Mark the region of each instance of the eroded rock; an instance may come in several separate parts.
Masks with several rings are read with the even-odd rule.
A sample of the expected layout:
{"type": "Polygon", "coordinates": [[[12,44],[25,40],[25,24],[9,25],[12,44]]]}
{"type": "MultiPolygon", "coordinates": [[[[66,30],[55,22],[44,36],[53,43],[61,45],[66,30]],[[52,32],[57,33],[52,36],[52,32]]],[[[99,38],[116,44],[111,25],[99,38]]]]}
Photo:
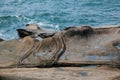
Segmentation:
{"type": "Polygon", "coordinates": [[[42,38],[45,38],[53,36],[56,32],[55,30],[48,29],[40,27],[36,24],[32,23],[30,24],[26,24],[24,29],[17,29],[19,37],[22,38],[23,38],[27,36],[38,37],[38,36],[42,38]]]}
{"type": "Polygon", "coordinates": [[[92,28],[89,26],[84,26],[80,28],[78,27],[70,27],[63,30],[54,34],[54,35],[46,37],[44,39],[40,40],[33,37],[34,33],[26,33],[30,29],[28,28],[38,30],[38,28],[37,27],[33,27],[31,24],[30,27],[26,27],[26,30],[21,33],[23,33],[27,35],[28,36],[23,36],[23,38],[14,40],[4,41],[0,42],[0,80],[16,80],[20,79],[25,80],[38,80],[42,79],[47,80],[74,80],[104,80],[119,80],[120,78],[120,32],[119,34],[120,27],[96,28],[92,28]],[[34,67],[50,67],[52,68],[32,68],[34,67]],[[106,67],[97,67],[102,65],[105,66],[106,64],[106,67]],[[16,67],[24,67],[22,68],[14,68],[16,67]],[[32,67],[30,68],[24,68],[26,67],[32,67]],[[33,36],[28,35],[30,34],[33,36]]]}
{"type": "MultiPolygon", "coordinates": [[[[119,58],[120,53],[118,52],[120,51],[119,47],[120,41],[119,36],[120,38],[119,31],[119,27],[101,28],[92,28],[89,26],[84,26],[80,28],[78,27],[74,27],[66,29],[54,34],[53,36],[46,38],[42,40],[38,40],[30,36],[26,37],[22,38],[24,39],[15,40],[16,43],[10,41],[2,42],[0,44],[0,48],[1,50],[0,55],[8,57],[4,59],[2,57],[0,58],[1,60],[2,58],[1,63],[5,63],[4,60],[10,62],[11,65],[14,64],[13,67],[18,66],[19,62],[22,66],[22,67],[29,66],[38,66],[40,67],[51,66],[57,63],[57,61],[62,60],[72,61],[82,62],[82,61],[87,64],[88,63],[91,61],[91,64],[94,64],[98,62],[97,61],[103,64],[111,65],[115,63],[119,68],[119,62],[117,58],[119,58]],[[12,61],[10,60],[9,59],[8,55],[10,56],[11,54],[12,61]],[[4,45],[9,45],[7,44],[13,45],[13,47],[7,46],[4,45]],[[12,56],[12,55],[16,56],[14,59],[12,56]],[[2,54],[5,53],[7,54],[2,54]],[[108,61],[110,62],[105,62],[108,61]],[[117,63],[116,61],[117,59],[117,63]],[[96,62],[94,62],[95,60],[96,62]],[[102,61],[104,62],[101,62],[102,61]]],[[[31,29],[37,29],[37,27],[35,28],[31,28],[33,26],[30,26],[30,30],[31,29]]],[[[65,61],[65,65],[66,64],[68,63],[65,61]]],[[[29,28],[29,27],[27,28],[28,30],[29,28]]],[[[0,65],[0,66],[4,66],[2,65],[0,65]]],[[[28,24],[27,26],[29,26],[28,24]]]]}
{"type": "Polygon", "coordinates": [[[58,67],[54,68],[16,68],[6,69],[0,70],[0,80],[19,80],[17,79],[26,80],[119,80],[120,74],[120,70],[111,68],[103,67],[101,67],[97,68],[99,67],[88,68],[72,67],[58,67]]]}

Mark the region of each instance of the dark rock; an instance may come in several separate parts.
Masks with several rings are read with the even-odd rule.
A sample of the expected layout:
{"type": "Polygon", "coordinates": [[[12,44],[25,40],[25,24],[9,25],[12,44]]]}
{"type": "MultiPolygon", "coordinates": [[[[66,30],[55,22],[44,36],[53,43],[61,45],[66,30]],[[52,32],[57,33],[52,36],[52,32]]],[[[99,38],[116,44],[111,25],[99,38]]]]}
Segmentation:
{"type": "Polygon", "coordinates": [[[74,27],[69,27],[64,30],[66,31],[65,35],[70,36],[70,37],[78,35],[84,37],[88,37],[94,33],[93,29],[89,26],[83,26],[80,28],[75,27],[77,28],[74,27]]]}
{"type": "Polygon", "coordinates": [[[24,29],[17,29],[18,34],[20,38],[23,38],[27,36],[34,35],[34,33],[26,30],[24,29]]]}
{"type": "Polygon", "coordinates": [[[63,30],[66,30],[64,31],[69,30],[77,27],[74,26],[71,26],[67,27],[63,30]]]}
{"type": "Polygon", "coordinates": [[[3,41],[4,41],[4,40],[0,38],[0,42],[3,41]]]}
{"type": "Polygon", "coordinates": [[[42,38],[46,38],[54,36],[55,33],[40,33],[38,36],[42,38]]]}

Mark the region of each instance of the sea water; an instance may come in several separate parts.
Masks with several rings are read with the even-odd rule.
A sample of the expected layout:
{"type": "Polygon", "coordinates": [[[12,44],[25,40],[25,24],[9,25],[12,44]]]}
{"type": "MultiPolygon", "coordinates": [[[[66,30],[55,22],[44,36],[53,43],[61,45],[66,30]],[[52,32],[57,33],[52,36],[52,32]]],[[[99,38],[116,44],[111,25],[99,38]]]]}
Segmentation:
{"type": "Polygon", "coordinates": [[[21,28],[23,28],[25,24],[32,23],[36,23],[40,25],[42,27],[58,30],[61,30],[69,26],[75,26],[88,25],[94,27],[94,26],[113,25],[120,25],[120,0],[0,0],[0,38],[2,38],[6,40],[18,38],[17,34],[16,29],[21,28]]]}

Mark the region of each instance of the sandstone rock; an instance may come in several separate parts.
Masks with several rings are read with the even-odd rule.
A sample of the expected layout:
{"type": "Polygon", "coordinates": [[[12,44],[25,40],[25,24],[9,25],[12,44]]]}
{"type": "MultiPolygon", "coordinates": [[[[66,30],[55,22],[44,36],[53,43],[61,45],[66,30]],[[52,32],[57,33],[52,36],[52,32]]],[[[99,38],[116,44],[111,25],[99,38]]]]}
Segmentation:
{"type": "MultiPolygon", "coordinates": [[[[23,58],[22,64],[24,68],[25,66],[23,65],[30,66],[42,66],[39,64],[46,65],[49,63],[49,66],[51,62],[49,61],[54,61],[55,58],[58,57],[60,61],[61,60],[68,60],[67,62],[65,61],[65,64],[69,64],[69,61],[85,62],[83,63],[85,64],[89,64],[87,63],[93,64],[97,63],[98,60],[99,64],[103,64],[111,65],[115,63],[116,66],[116,63],[119,68],[119,64],[120,66],[118,59],[120,54],[119,50],[120,51],[119,47],[120,41],[119,36],[120,38],[119,31],[119,27],[101,28],[92,28],[88,26],[84,26],[81,28],[78,27],[66,29],[57,33],[51,37],[46,38],[40,41],[28,36],[22,39],[16,40],[7,41],[3,42],[0,43],[0,51],[1,49],[0,56],[1,61],[0,63],[3,65],[0,65],[2,67],[8,66],[13,64],[17,64],[20,58],[23,57],[22,60],[23,58]],[[63,36],[60,36],[60,34],[63,34],[63,36]],[[106,61],[110,61],[111,62],[106,62],[106,61]],[[50,59],[54,58],[53,59],[53,60],[50,59]],[[117,59],[117,63],[116,61],[117,59]],[[26,54],[27,53],[29,54],[26,54]],[[102,61],[104,62],[101,62],[102,61]]],[[[80,63],[79,63],[80,65],[82,64],[80,63]]],[[[27,29],[29,29],[28,27],[27,29]]],[[[32,29],[34,29],[33,27],[32,29]]]]}
{"type": "Polygon", "coordinates": [[[119,80],[120,78],[120,70],[111,68],[103,67],[94,67],[88,68],[72,67],[58,67],[54,68],[18,68],[4,69],[0,70],[0,80],[19,80],[17,79],[24,80],[119,80]]]}
{"type": "MultiPolygon", "coordinates": [[[[25,31],[23,29],[23,33],[28,36],[22,36],[25,38],[20,39],[5,41],[0,42],[0,80],[19,80],[17,79],[26,80],[77,80],[119,80],[120,78],[120,32],[119,34],[120,27],[96,28],[92,28],[88,26],[84,26],[80,28],[78,27],[70,27],[63,30],[59,32],[54,33],[54,35],[44,38],[46,39],[39,40],[30,36],[29,35],[29,28],[28,26],[25,31]],[[22,68],[14,68],[19,66],[18,65],[20,59],[23,59],[20,67],[24,67],[22,68]],[[36,68],[41,66],[44,67],[50,67],[48,68],[36,68]],[[57,59],[55,63],[53,62],[56,58],[57,59]],[[49,65],[50,66],[45,66],[45,65],[49,65]],[[29,67],[30,68],[25,68],[25,67],[29,67]],[[48,59],[52,57],[52,59],[48,59]],[[98,67],[101,66],[103,67],[98,67]]],[[[33,27],[30,25],[30,29],[38,29],[37,27],[33,27]]],[[[30,33],[31,35],[35,35],[32,33],[30,33]]]]}
{"type": "Polygon", "coordinates": [[[33,24],[26,24],[24,29],[17,29],[19,37],[22,38],[27,37],[25,36],[29,36],[38,37],[38,36],[42,38],[45,38],[53,36],[56,32],[55,30],[48,29],[40,27],[36,24],[32,23],[33,24]]]}

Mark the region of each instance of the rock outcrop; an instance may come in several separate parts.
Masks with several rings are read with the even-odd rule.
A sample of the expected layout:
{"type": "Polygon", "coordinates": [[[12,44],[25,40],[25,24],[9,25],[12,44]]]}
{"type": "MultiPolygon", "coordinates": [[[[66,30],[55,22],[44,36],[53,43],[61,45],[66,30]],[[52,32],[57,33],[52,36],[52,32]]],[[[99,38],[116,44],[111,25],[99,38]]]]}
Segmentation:
{"type": "Polygon", "coordinates": [[[54,75],[53,74],[57,74],[59,76],[61,75],[60,79],[73,79],[73,78],[77,80],[82,79],[89,79],[93,80],[93,79],[97,80],[101,79],[108,80],[119,80],[120,78],[120,31],[120,27],[118,26],[114,27],[100,28],[93,28],[89,26],[75,27],[69,27],[61,31],[57,32],[56,31],[53,35],[46,37],[41,37],[44,38],[40,40],[36,38],[38,38],[39,30],[37,36],[33,37],[37,33],[33,34],[33,29],[38,30],[38,28],[33,27],[33,23],[31,27],[28,23],[28,26],[30,27],[26,27],[25,31],[31,31],[27,29],[32,29],[32,34],[25,36],[21,37],[20,39],[5,41],[0,42],[0,79],[4,80],[7,79],[15,80],[18,78],[20,78],[24,80],[27,79],[35,80],[44,79],[48,80],[48,78],[53,80],[58,78],[56,76],[52,77],[50,77],[54,75]],[[39,69],[34,67],[58,67],[58,68],[54,68],[55,69],[54,73],[50,73],[53,68],[48,68],[50,69],[45,68],[39,69]],[[46,74],[50,74],[52,75],[45,78],[45,77],[41,75],[42,79],[36,75],[41,73],[41,71],[43,75],[46,74]],[[83,67],[87,66],[91,66],[94,68],[87,67],[87,69],[80,68],[83,67]],[[105,66],[103,65],[108,66],[104,69],[101,69],[103,68],[97,66],[105,66]],[[70,68],[61,69],[61,67],[66,67],[69,66],[70,68]],[[77,70],[81,70],[78,72],[81,75],[77,75],[77,70]],[[31,77],[31,72],[36,74],[31,77]],[[32,68],[27,71],[27,67],[31,67],[32,68]],[[68,77],[65,77],[64,73],[68,74],[68,77]],[[2,69],[5,68],[10,68],[12,67],[14,69],[2,69]],[[16,73],[19,71],[22,71],[17,75],[16,73]],[[13,75],[12,73],[10,74],[11,71],[14,71],[13,75]],[[60,66],[60,74],[58,70],[60,66]],[[75,70],[72,72],[68,72],[72,70],[75,70]],[[21,68],[15,68],[17,67],[23,67],[21,68]],[[28,72],[26,73],[23,72],[26,71],[28,72]],[[28,75],[27,77],[23,75],[28,75]],[[101,73],[105,73],[105,75],[103,74],[101,73]],[[65,71],[70,70],[67,72],[65,71]],[[44,72],[47,71],[48,73],[44,72]],[[69,78],[70,76],[71,75],[71,78],[69,78]],[[77,78],[74,77],[78,76],[77,78]],[[82,69],[83,72],[81,72],[82,69]],[[95,71],[95,72],[92,71],[96,70],[95,71]],[[74,67],[76,68],[71,68],[74,67]],[[116,68],[118,69],[113,69],[116,68]],[[73,74],[70,73],[75,73],[73,74]],[[92,76],[95,75],[97,76],[92,76]],[[13,78],[11,77],[14,76],[13,78]]]}
{"type": "MultiPolygon", "coordinates": [[[[100,61],[111,61],[108,63],[109,62],[105,62],[110,65],[114,64],[115,65],[119,66],[120,64],[120,63],[118,60],[118,59],[120,55],[120,41],[119,36],[120,38],[119,31],[120,27],[101,28],[92,28],[88,26],[84,26],[80,28],[79,27],[69,28],[56,33],[51,37],[46,38],[41,40],[39,40],[30,36],[25,37],[22,39],[20,39],[13,41],[13,43],[10,41],[1,42],[0,45],[0,50],[2,47],[0,54],[5,55],[5,51],[6,52],[7,52],[6,54],[8,54],[12,56],[14,54],[15,57],[15,54],[17,59],[13,60],[11,65],[14,67],[20,64],[22,64],[23,67],[25,67],[25,64],[28,68],[28,65],[33,66],[45,67],[46,66],[53,66],[51,65],[58,63],[56,62],[60,60],[77,61],[85,61],[86,64],[92,61],[94,61],[90,63],[93,64],[97,62],[95,61],[99,61],[101,63],[100,61]],[[7,45],[4,50],[3,47],[4,45],[7,45]],[[6,47],[10,48],[11,49],[7,51],[7,49],[6,47]],[[8,45],[12,46],[13,47],[8,47],[8,45]],[[3,50],[4,52],[2,52],[3,50]]],[[[37,28],[36,26],[35,30],[37,28]]],[[[9,57],[7,55],[5,56],[9,57]]],[[[30,28],[25,28],[28,29],[30,28]]],[[[9,59],[8,61],[10,61],[9,59]]],[[[5,63],[4,61],[3,63],[5,63]]],[[[31,26],[30,27],[31,29],[31,26]]]]}
{"type": "Polygon", "coordinates": [[[120,70],[106,67],[98,67],[100,68],[96,67],[87,68],[73,67],[55,67],[53,68],[18,68],[4,69],[0,70],[0,80],[120,80],[120,70]]]}

